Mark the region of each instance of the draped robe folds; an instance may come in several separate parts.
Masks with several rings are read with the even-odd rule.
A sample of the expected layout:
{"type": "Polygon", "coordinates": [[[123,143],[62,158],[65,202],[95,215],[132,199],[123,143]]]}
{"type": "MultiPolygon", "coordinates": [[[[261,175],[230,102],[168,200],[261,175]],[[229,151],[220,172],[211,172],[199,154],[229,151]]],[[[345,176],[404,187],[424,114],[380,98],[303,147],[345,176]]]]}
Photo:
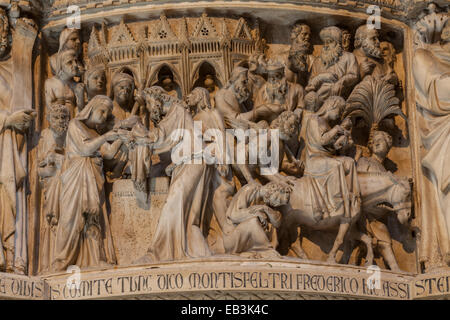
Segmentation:
{"type": "MultiPolygon", "coordinates": [[[[61,185],[61,181],[60,177],[61,173],[61,167],[58,163],[55,175],[51,177],[43,177],[43,199],[44,199],[41,211],[41,217],[40,222],[41,230],[39,242],[40,246],[39,261],[39,273],[50,271],[55,238],[55,231],[47,220],[47,216],[53,216],[58,218],[60,210],[60,203],[59,201],[61,185]]],[[[38,162],[40,167],[43,168],[47,166],[46,157],[50,154],[56,154],[63,158],[63,156],[60,152],[58,155],[58,149],[62,149],[63,146],[59,146],[55,139],[54,135],[50,129],[46,129],[42,131],[40,140],[38,146],[38,162]]]]}
{"type": "Polygon", "coordinates": [[[327,149],[322,140],[323,135],[331,128],[325,129],[319,124],[320,118],[316,115],[311,115],[308,121],[306,131],[306,143],[307,150],[305,170],[305,178],[306,183],[300,185],[306,190],[298,190],[298,192],[303,193],[306,205],[311,206],[314,219],[318,221],[324,218],[325,215],[332,217],[342,215],[347,218],[353,217],[357,214],[356,210],[352,208],[352,201],[356,200],[360,195],[360,190],[357,178],[356,165],[352,158],[341,156],[335,156],[327,149]]]}
{"type": "Polygon", "coordinates": [[[429,46],[429,50],[418,49],[414,61],[414,74],[416,82],[416,100],[422,115],[420,118],[422,141],[425,151],[422,161],[424,172],[428,179],[423,179],[423,194],[430,194],[423,199],[422,222],[422,230],[423,234],[419,253],[421,261],[432,262],[437,241],[441,255],[450,264],[450,150],[450,50],[445,51],[440,44],[429,46]]]}
{"type": "Polygon", "coordinates": [[[32,76],[31,72],[32,58],[32,51],[37,31],[30,28],[21,20],[17,20],[15,28],[11,30],[12,42],[11,55],[0,61],[0,197],[0,266],[5,263],[4,249],[5,245],[13,255],[12,259],[13,267],[20,271],[26,272],[28,263],[27,228],[28,221],[27,212],[26,182],[27,170],[28,165],[26,136],[10,128],[6,128],[5,123],[8,116],[17,111],[32,108],[32,76]]]}
{"type": "MultiPolygon", "coordinates": [[[[209,186],[214,169],[213,165],[187,163],[194,157],[199,157],[194,153],[184,155],[184,161],[178,165],[173,172],[166,202],[163,208],[153,240],[148,252],[150,259],[158,261],[178,260],[188,258],[204,257],[211,255],[202,227],[210,190],[209,186]]],[[[194,139],[193,119],[186,109],[181,105],[173,104],[157,128],[158,139],[153,148],[154,154],[160,154],[172,150],[172,154],[176,153],[182,149],[187,140],[186,135],[190,135],[191,143],[194,139]],[[173,139],[172,134],[176,129],[181,129],[183,133],[178,135],[177,139],[173,139]]]]}
{"type": "Polygon", "coordinates": [[[90,129],[80,120],[76,118],[70,122],[66,140],[66,158],[63,165],[61,176],[61,190],[60,203],[61,209],[56,235],[53,268],[57,270],[63,270],[74,263],[80,267],[87,267],[98,266],[104,263],[114,264],[116,261],[105,203],[104,186],[103,162],[99,150],[89,154],[84,148],[85,143],[98,137],[98,133],[90,129]]]}

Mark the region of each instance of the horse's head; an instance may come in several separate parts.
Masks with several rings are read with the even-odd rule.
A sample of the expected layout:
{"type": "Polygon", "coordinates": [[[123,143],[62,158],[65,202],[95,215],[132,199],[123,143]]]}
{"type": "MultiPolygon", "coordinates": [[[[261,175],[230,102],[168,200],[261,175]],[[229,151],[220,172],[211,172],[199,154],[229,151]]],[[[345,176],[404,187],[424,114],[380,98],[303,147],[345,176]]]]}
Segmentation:
{"type": "Polygon", "coordinates": [[[395,176],[397,183],[393,189],[391,195],[392,211],[396,213],[398,221],[403,225],[408,225],[411,214],[412,207],[411,194],[411,182],[409,179],[395,176]]]}

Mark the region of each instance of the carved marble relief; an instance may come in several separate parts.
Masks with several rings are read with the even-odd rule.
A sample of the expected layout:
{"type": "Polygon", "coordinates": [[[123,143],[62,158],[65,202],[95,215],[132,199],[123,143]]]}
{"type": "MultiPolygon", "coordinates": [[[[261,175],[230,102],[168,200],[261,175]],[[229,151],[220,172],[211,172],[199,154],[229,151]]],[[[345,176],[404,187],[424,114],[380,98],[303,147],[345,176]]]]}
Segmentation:
{"type": "Polygon", "coordinates": [[[422,204],[423,211],[422,226],[422,236],[419,254],[421,260],[427,269],[449,265],[450,261],[450,214],[449,205],[450,197],[449,164],[448,159],[450,138],[449,137],[449,104],[450,36],[450,21],[448,12],[442,10],[434,4],[429,4],[426,15],[415,23],[415,52],[413,62],[413,68],[418,116],[418,122],[422,148],[420,156],[423,177],[422,182],[422,192],[429,191],[429,196],[424,198],[422,204]]]}
{"type": "MultiPolygon", "coordinates": [[[[73,264],[84,270],[156,264],[182,260],[193,261],[233,258],[364,266],[376,266],[393,271],[416,273],[423,262],[424,271],[448,265],[450,252],[449,180],[448,173],[448,87],[450,28],[448,12],[433,3],[414,23],[413,43],[404,23],[382,24],[382,29],[374,29],[362,19],[346,16],[339,19],[320,12],[322,22],[306,14],[290,19],[288,25],[259,14],[195,13],[158,12],[159,17],[123,16],[95,21],[87,19],[79,29],[48,23],[61,16],[65,1],[55,1],[48,7],[39,47],[39,67],[33,49],[38,30],[26,5],[15,19],[11,8],[0,13],[0,272],[44,276],[66,271],[73,264]],[[36,186],[30,187],[29,177],[36,177],[36,186]],[[30,220],[30,208],[39,215],[30,220]]],[[[388,15],[405,22],[410,2],[390,2],[388,15]]],[[[90,12],[89,4],[79,0],[82,12],[90,12]]]]}

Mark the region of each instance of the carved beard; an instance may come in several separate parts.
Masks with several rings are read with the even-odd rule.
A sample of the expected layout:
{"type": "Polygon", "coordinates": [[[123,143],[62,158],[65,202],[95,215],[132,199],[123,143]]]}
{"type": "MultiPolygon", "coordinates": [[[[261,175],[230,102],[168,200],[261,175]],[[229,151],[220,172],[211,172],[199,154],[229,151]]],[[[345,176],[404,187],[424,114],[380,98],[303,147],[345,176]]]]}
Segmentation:
{"type": "Polygon", "coordinates": [[[329,47],[327,50],[324,46],[322,49],[321,56],[321,60],[326,67],[326,68],[330,67],[336,63],[342,55],[343,51],[342,46],[338,45],[334,47],[329,47]]]}
{"type": "Polygon", "coordinates": [[[159,107],[155,107],[151,109],[150,116],[153,123],[157,124],[161,121],[162,117],[162,113],[160,108],[159,107]]]}
{"type": "Polygon", "coordinates": [[[5,55],[7,51],[9,46],[8,37],[6,36],[1,36],[0,41],[0,58],[3,58],[5,55]]]}
{"type": "Polygon", "coordinates": [[[66,121],[64,122],[55,122],[51,129],[58,137],[62,137],[67,131],[68,127],[68,122],[66,121]]]}
{"type": "Polygon", "coordinates": [[[237,96],[238,101],[241,103],[245,101],[250,97],[250,93],[249,89],[246,85],[241,82],[236,82],[234,86],[235,92],[237,96]]]}
{"type": "Polygon", "coordinates": [[[297,72],[303,72],[307,71],[307,57],[310,47],[310,43],[305,41],[300,41],[302,42],[295,42],[292,46],[289,53],[289,58],[288,58],[291,64],[292,71],[297,72]]]}
{"type": "Polygon", "coordinates": [[[267,82],[266,88],[266,92],[271,103],[273,103],[277,102],[282,103],[284,102],[287,91],[288,84],[286,78],[284,78],[279,81],[273,82],[275,83],[267,82]]]}
{"type": "Polygon", "coordinates": [[[373,45],[365,39],[362,43],[362,48],[364,52],[367,56],[379,59],[383,58],[382,57],[382,52],[380,47],[377,47],[373,45]]]}

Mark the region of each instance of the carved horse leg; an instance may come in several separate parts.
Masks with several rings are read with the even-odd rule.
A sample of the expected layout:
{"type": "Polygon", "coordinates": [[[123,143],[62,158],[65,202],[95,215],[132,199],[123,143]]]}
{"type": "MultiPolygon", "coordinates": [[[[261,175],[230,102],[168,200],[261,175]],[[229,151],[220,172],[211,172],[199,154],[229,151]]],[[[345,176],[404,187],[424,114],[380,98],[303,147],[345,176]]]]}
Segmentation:
{"type": "Polygon", "coordinates": [[[372,244],[372,238],[368,235],[364,233],[360,232],[358,232],[356,238],[358,240],[359,240],[365,244],[367,249],[366,259],[365,266],[367,267],[373,265],[374,255],[372,244]]]}
{"type": "Polygon", "coordinates": [[[339,248],[343,243],[350,226],[350,222],[347,218],[342,218],[341,220],[341,224],[340,224],[337,236],[328,257],[327,262],[332,263],[336,263],[336,255],[339,248]]]}
{"type": "Polygon", "coordinates": [[[298,258],[308,260],[308,257],[306,253],[303,249],[301,244],[300,235],[295,242],[292,245],[290,249],[298,258]]]}

